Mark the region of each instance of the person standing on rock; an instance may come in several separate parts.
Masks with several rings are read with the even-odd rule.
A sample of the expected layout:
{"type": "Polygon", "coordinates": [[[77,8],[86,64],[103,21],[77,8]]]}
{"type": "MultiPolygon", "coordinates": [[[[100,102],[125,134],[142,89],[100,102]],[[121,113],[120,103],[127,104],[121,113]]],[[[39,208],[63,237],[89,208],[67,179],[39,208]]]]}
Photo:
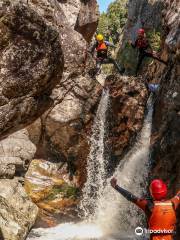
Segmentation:
{"type": "Polygon", "coordinates": [[[112,187],[121,194],[129,201],[135,204],[144,211],[147,217],[150,236],[150,240],[173,240],[173,237],[175,230],[177,218],[176,220],[176,211],[180,203],[180,190],[173,199],[166,200],[167,192],[167,186],[162,180],[158,179],[153,180],[150,185],[150,192],[153,199],[151,200],[141,199],[135,196],[131,193],[117,185],[117,180],[113,177],[110,182],[112,187]]]}
{"type": "Polygon", "coordinates": [[[90,51],[90,52],[93,56],[95,49],[97,53],[96,64],[96,74],[100,72],[101,66],[103,64],[114,64],[115,68],[117,69],[120,74],[123,74],[125,70],[124,68],[120,67],[116,61],[112,58],[108,56],[108,47],[112,47],[115,48],[115,46],[111,43],[107,41],[104,41],[104,38],[102,34],[98,34],[96,37],[96,41],[94,45],[92,47],[90,51]]]}
{"type": "Polygon", "coordinates": [[[133,44],[131,40],[129,40],[129,42],[133,48],[138,48],[139,52],[138,61],[135,73],[135,75],[136,77],[138,73],[144,59],[144,58],[149,57],[155,59],[164,64],[167,65],[167,62],[166,62],[158,57],[156,52],[154,51],[153,50],[147,38],[146,37],[145,30],[143,29],[139,29],[138,32],[138,36],[134,44],[133,44]]]}

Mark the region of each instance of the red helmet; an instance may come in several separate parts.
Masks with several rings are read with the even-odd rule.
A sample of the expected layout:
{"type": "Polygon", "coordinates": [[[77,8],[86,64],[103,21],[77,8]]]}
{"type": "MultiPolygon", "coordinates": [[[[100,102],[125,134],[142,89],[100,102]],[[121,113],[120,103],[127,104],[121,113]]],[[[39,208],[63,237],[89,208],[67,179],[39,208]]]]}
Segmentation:
{"type": "Polygon", "coordinates": [[[144,35],[145,34],[145,30],[141,28],[141,29],[138,30],[138,35],[144,35]]]}
{"type": "Polygon", "coordinates": [[[160,179],[156,179],[152,181],[150,185],[150,191],[152,196],[154,200],[158,200],[159,201],[165,199],[167,195],[167,185],[160,179]]]}

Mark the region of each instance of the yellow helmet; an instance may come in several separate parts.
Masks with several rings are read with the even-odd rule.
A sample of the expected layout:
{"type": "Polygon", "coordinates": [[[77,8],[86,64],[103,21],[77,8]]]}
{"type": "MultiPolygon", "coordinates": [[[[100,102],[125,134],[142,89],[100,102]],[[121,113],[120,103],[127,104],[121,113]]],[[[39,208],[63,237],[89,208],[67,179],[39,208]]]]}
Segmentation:
{"type": "Polygon", "coordinates": [[[96,37],[97,41],[103,41],[104,39],[103,35],[102,34],[98,34],[96,37]]]}

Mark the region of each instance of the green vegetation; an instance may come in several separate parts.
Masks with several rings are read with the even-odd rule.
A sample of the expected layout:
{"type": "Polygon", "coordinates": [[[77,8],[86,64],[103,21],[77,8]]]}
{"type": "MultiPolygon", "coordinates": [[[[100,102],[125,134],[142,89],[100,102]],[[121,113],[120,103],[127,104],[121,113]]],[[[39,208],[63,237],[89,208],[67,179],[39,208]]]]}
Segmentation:
{"type": "Polygon", "coordinates": [[[125,68],[127,73],[131,75],[135,74],[135,70],[137,65],[138,56],[138,52],[137,49],[133,49],[129,43],[127,42],[122,50],[118,52],[117,57],[117,58],[125,68]]]}
{"type": "Polygon", "coordinates": [[[115,1],[109,5],[107,12],[108,13],[102,13],[100,17],[98,29],[98,32],[103,34],[107,40],[111,41],[115,44],[118,42],[119,38],[119,37],[126,22],[127,18],[127,10],[126,6],[127,0],[117,0],[115,1]]]}
{"type": "Polygon", "coordinates": [[[68,184],[64,184],[61,186],[54,186],[48,195],[46,199],[47,201],[51,201],[59,197],[57,196],[60,195],[64,198],[71,198],[76,199],[79,191],[76,187],[70,186],[68,184]]]}
{"type": "MultiPolygon", "coordinates": [[[[116,0],[110,4],[108,8],[107,13],[102,13],[100,17],[98,28],[98,33],[102,33],[105,37],[105,39],[111,41],[117,46],[118,54],[116,50],[116,57],[117,61],[121,63],[126,69],[127,74],[134,74],[137,65],[138,57],[138,51],[137,49],[133,49],[129,43],[127,42],[123,45],[123,49],[118,49],[118,44],[120,40],[120,38],[119,38],[124,27],[127,19],[127,0],[116,0]]],[[[146,30],[147,37],[154,51],[159,51],[161,47],[161,34],[159,29],[155,29],[147,31],[146,30]]],[[[111,65],[104,65],[103,67],[103,71],[108,74],[112,72],[113,66],[111,65]]],[[[149,58],[145,58],[143,62],[143,66],[148,64],[153,60],[149,58]]],[[[128,39],[125,40],[128,41],[128,39]]]]}
{"type": "Polygon", "coordinates": [[[158,31],[152,30],[147,32],[147,37],[150,42],[151,45],[154,51],[160,51],[161,47],[161,33],[158,31]]]}

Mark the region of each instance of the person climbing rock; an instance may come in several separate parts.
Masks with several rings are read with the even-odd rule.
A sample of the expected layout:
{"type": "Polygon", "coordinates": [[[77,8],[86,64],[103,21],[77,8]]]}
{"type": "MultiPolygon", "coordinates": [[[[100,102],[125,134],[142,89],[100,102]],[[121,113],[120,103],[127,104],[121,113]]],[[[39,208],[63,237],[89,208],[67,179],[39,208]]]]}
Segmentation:
{"type": "Polygon", "coordinates": [[[152,200],[142,199],[135,196],[131,193],[117,185],[117,180],[113,177],[110,182],[112,187],[125,197],[128,201],[132,202],[135,204],[145,212],[148,222],[148,227],[150,231],[150,239],[153,240],[172,240],[173,238],[174,233],[176,224],[176,211],[179,205],[180,201],[180,190],[176,195],[176,196],[168,200],[166,199],[167,193],[167,185],[160,179],[156,179],[151,182],[150,187],[150,192],[153,199],[152,200]]]}
{"type": "Polygon", "coordinates": [[[90,52],[93,56],[95,49],[97,53],[96,64],[96,74],[100,71],[102,63],[103,64],[114,64],[115,68],[117,69],[120,74],[123,74],[125,70],[125,69],[118,65],[118,63],[112,58],[108,56],[108,47],[112,47],[115,48],[115,46],[111,43],[107,41],[104,41],[104,38],[102,34],[98,34],[96,37],[96,41],[95,43],[90,50],[90,52]]]}
{"type": "Polygon", "coordinates": [[[146,37],[145,30],[143,29],[139,29],[138,32],[138,36],[134,44],[133,43],[130,39],[129,42],[133,48],[138,48],[139,52],[138,61],[136,69],[135,74],[137,77],[140,68],[145,57],[149,57],[159,61],[160,62],[166,65],[168,63],[158,57],[156,52],[154,51],[153,50],[147,38],[146,37]]]}

